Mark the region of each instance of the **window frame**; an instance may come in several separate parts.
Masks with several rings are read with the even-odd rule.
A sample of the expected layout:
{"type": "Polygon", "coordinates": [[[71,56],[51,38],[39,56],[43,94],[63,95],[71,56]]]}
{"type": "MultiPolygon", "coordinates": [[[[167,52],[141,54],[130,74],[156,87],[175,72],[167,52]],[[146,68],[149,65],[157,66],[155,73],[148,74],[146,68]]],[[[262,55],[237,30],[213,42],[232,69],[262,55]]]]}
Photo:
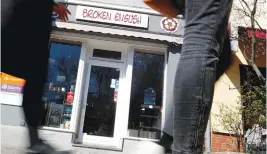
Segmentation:
{"type": "MultiPolygon", "coordinates": [[[[132,80],[132,70],[134,54],[135,51],[160,54],[164,55],[165,59],[164,66],[163,95],[162,108],[162,114],[161,129],[163,128],[165,121],[165,113],[166,93],[167,77],[166,79],[167,71],[167,55],[168,57],[167,49],[168,45],[164,42],[160,43],[155,43],[123,39],[117,38],[107,37],[70,32],[58,31],[53,31],[51,37],[56,39],[63,40],[78,42],[82,42],[82,47],[77,78],[76,89],[74,100],[73,113],[70,127],[70,131],[62,130],[57,131],[69,132],[73,134],[72,141],[75,145],[75,141],[77,141],[77,133],[79,130],[79,120],[80,116],[78,112],[79,112],[81,107],[80,105],[84,98],[82,96],[82,91],[85,78],[86,71],[85,68],[88,62],[87,58],[91,56],[93,59],[101,59],[101,58],[92,57],[92,55],[90,43],[91,40],[98,41],[96,40],[102,41],[100,40],[109,41],[115,43],[125,44],[126,48],[125,47],[126,52],[121,55],[125,57],[125,60],[115,60],[120,63],[124,63],[125,67],[125,78],[124,83],[127,90],[124,92],[125,96],[123,100],[125,103],[123,108],[126,110],[122,111],[125,113],[124,116],[125,121],[122,123],[127,127],[122,130],[120,136],[124,139],[138,140],[153,141],[158,141],[153,139],[130,137],[127,135],[128,127],[128,121],[130,105],[131,84],[132,80]],[[74,115],[75,111],[75,117],[74,115]]],[[[44,129],[55,130],[50,128],[42,128],[44,129]]],[[[105,147],[108,149],[112,149],[113,148],[105,147]]]]}
{"type": "MultiPolygon", "coordinates": [[[[164,57],[164,63],[163,80],[163,85],[162,102],[162,112],[161,117],[162,115],[161,124],[161,129],[162,131],[165,123],[166,112],[165,114],[166,99],[167,73],[167,58],[168,54],[167,52],[167,48],[164,50],[145,48],[141,48],[138,46],[132,46],[132,50],[127,52],[129,56],[127,61],[130,61],[130,65],[133,66],[134,57],[134,53],[137,52],[142,53],[163,55],[164,57]]],[[[159,139],[151,139],[147,138],[135,137],[128,136],[128,118],[127,123],[127,133],[126,137],[123,138],[128,139],[137,140],[150,141],[159,141],[159,139]]],[[[131,88],[132,78],[132,74],[133,68],[130,69],[132,70],[129,70],[131,74],[131,77],[128,78],[128,81],[130,85],[130,91],[129,95],[131,95],[131,88]]],[[[130,105],[130,97],[129,99],[129,108],[128,113],[129,115],[130,105]]],[[[129,116],[130,115],[126,116],[129,117],[129,116]]]]}
{"type": "Polygon", "coordinates": [[[54,37],[56,36],[51,35],[49,43],[49,52],[50,54],[51,44],[53,42],[64,44],[68,44],[79,45],[81,48],[80,56],[79,61],[75,87],[76,87],[75,93],[77,93],[74,97],[72,112],[71,118],[70,121],[70,128],[68,129],[57,128],[53,127],[46,126],[42,126],[38,129],[44,130],[48,130],[60,132],[70,133],[74,133],[75,131],[75,129],[74,124],[78,113],[77,112],[77,106],[79,103],[79,98],[77,95],[79,95],[80,92],[77,92],[77,90],[80,91],[80,89],[82,85],[80,81],[80,80],[82,77],[83,72],[84,64],[82,60],[85,56],[86,50],[84,42],[84,40],[77,39],[75,40],[74,38],[74,40],[70,38],[59,39],[59,37],[54,37]]]}

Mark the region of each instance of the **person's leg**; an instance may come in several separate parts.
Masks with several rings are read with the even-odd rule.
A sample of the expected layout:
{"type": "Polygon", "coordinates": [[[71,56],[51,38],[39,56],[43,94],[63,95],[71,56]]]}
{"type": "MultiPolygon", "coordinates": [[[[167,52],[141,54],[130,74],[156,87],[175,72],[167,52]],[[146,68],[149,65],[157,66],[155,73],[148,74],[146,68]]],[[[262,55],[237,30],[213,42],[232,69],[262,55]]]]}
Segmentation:
{"type": "MultiPolygon", "coordinates": [[[[45,154],[51,154],[56,153],[55,149],[46,143],[41,140],[38,134],[38,128],[41,124],[41,118],[43,117],[44,111],[44,104],[43,104],[41,99],[43,94],[44,88],[44,84],[46,80],[46,71],[35,71],[36,74],[31,77],[26,78],[26,84],[24,88],[23,103],[22,105],[23,107],[25,118],[27,122],[29,135],[30,145],[29,149],[33,150],[35,152],[39,152],[45,154]]],[[[46,70],[43,66],[42,68],[46,70]]],[[[39,66],[42,65],[41,63],[39,66]]]]}
{"type": "Polygon", "coordinates": [[[213,99],[214,87],[216,79],[216,71],[220,53],[227,31],[227,25],[232,4],[232,0],[187,0],[185,6],[185,32],[181,55],[175,78],[174,91],[174,131],[173,154],[187,153],[192,154],[199,153],[203,153],[203,148],[204,136],[208,119],[210,114],[211,107],[213,99]]]}
{"type": "MultiPolygon", "coordinates": [[[[173,95],[169,94],[167,95],[168,99],[167,98],[165,109],[166,115],[166,119],[165,124],[162,131],[163,133],[163,134],[159,142],[159,145],[163,146],[165,148],[166,152],[170,152],[172,143],[173,143],[173,121],[168,119],[173,119],[173,101],[170,97],[173,95]]],[[[217,65],[216,74],[216,81],[224,74],[227,69],[231,66],[233,58],[232,57],[232,53],[230,43],[229,33],[228,35],[228,32],[225,38],[223,46],[222,51],[219,57],[219,61],[217,65]]],[[[179,50],[179,48],[175,49],[178,50],[179,50]]],[[[176,60],[179,61],[179,59],[176,60]]]]}
{"type": "Polygon", "coordinates": [[[47,69],[49,54],[48,47],[52,21],[52,0],[39,0],[38,2],[34,0],[23,0],[15,4],[14,9],[10,15],[9,20],[5,20],[5,27],[2,28],[2,44],[1,49],[2,53],[2,57],[1,61],[2,65],[2,72],[10,74],[22,78],[26,80],[26,84],[24,88],[23,102],[22,104],[28,128],[31,147],[40,142],[37,131],[37,127],[40,125],[40,121],[43,113],[43,105],[41,99],[46,79],[47,69]]]}
{"type": "Polygon", "coordinates": [[[43,72],[38,71],[38,74],[36,74],[32,75],[32,78],[26,78],[26,84],[24,87],[23,103],[22,105],[25,117],[28,127],[29,136],[30,142],[32,148],[35,144],[40,142],[40,140],[38,134],[37,129],[40,125],[41,119],[43,117],[44,111],[44,105],[41,100],[43,93],[44,88],[44,84],[46,80],[46,73],[41,73],[43,72]]]}

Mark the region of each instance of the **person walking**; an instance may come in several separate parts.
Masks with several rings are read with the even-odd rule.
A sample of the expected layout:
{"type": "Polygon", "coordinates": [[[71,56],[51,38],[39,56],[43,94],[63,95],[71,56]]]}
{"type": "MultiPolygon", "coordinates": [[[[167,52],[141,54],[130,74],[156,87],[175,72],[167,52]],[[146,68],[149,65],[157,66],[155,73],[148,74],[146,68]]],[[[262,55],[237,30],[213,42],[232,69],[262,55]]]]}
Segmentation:
{"type": "MultiPolygon", "coordinates": [[[[172,154],[203,154],[204,136],[210,114],[213,98],[215,83],[225,71],[229,68],[232,63],[232,56],[229,35],[227,32],[228,22],[233,0],[176,0],[173,4],[179,12],[183,14],[185,19],[185,29],[182,49],[175,76],[173,91],[173,97],[172,102],[167,102],[168,111],[174,111],[167,114],[167,119],[163,130],[164,134],[158,144],[151,142],[140,142],[138,148],[139,150],[134,154],[162,154],[166,152],[165,150],[169,148],[172,143],[172,154]]],[[[168,9],[165,13],[169,11],[174,9],[168,9]]],[[[157,10],[162,11],[162,9],[157,10]]]]}
{"type": "MultiPolygon", "coordinates": [[[[1,0],[1,72],[3,72],[26,80],[26,83],[24,87],[23,100],[22,104],[28,128],[30,144],[30,148],[33,152],[47,154],[53,154],[60,153],[39,138],[37,129],[40,125],[41,118],[43,117],[43,109],[44,105],[42,102],[42,97],[45,83],[47,78],[49,51],[49,42],[52,25],[52,11],[55,11],[63,21],[67,21],[67,15],[71,13],[60,4],[55,3],[51,0],[1,0]]],[[[67,153],[66,151],[61,153],[67,153]]]]}

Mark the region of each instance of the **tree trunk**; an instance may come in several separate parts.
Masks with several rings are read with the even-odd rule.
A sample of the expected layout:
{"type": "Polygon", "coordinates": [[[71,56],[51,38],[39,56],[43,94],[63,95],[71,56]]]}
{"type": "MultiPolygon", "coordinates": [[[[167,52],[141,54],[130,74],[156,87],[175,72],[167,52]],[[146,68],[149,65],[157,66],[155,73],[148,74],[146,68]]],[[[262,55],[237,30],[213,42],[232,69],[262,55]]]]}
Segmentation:
{"type": "Polygon", "coordinates": [[[265,81],[265,79],[262,74],[259,70],[255,63],[256,63],[256,50],[257,52],[256,45],[256,35],[255,20],[255,13],[253,14],[252,12],[251,20],[252,36],[252,43],[251,45],[252,47],[251,60],[249,60],[249,64],[250,64],[257,75],[261,80],[265,81]]]}

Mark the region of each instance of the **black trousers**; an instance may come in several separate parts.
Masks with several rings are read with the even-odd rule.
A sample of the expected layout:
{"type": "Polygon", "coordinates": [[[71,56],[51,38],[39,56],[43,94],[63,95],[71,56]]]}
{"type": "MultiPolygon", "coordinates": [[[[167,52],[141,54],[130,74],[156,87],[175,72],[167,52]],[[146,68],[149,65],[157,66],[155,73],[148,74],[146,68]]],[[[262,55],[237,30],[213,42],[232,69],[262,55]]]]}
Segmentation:
{"type": "Polygon", "coordinates": [[[9,9],[1,8],[2,17],[1,42],[1,52],[2,56],[1,61],[1,66],[2,72],[22,78],[26,80],[26,84],[24,88],[23,102],[22,104],[25,116],[29,129],[31,145],[35,144],[39,139],[37,133],[37,128],[40,124],[40,121],[43,116],[43,105],[41,99],[44,88],[44,83],[46,82],[48,65],[49,52],[48,48],[52,21],[52,0],[19,0],[21,1],[13,0],[1,0],[2,7],[10,6],[7,8],[9,9]]]}

